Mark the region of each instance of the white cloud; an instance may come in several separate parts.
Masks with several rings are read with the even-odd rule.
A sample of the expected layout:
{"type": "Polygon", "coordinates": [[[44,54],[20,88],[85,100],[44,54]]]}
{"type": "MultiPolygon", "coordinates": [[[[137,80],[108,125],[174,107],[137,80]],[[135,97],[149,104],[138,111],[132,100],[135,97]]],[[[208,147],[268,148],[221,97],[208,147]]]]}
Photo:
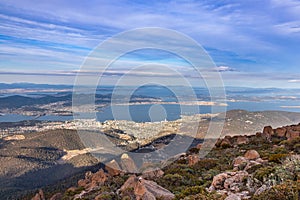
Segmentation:
{"type": "Polygon", "coordinates": [[[235,69],[228,66],[219,66],[215,68],[216,71],[221,72],[236,71],[235,69]]]}
{"type": "Polygon", "coordinates": [[[289,83],[300,83],[300,79],[294,79],[292,80],[288,80],[289,83]]]}

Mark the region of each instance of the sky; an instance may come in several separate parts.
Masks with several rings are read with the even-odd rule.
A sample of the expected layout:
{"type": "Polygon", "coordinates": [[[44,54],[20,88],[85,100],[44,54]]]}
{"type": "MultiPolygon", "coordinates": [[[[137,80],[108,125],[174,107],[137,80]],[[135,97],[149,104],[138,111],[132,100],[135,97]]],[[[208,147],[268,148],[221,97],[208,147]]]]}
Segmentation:
{"type": "MultiPolygon", "coordinates": [[[[203,47],[215,64],[211,71],[220,74],[225,85],[232,86],[263,87],[281,87],[294,88],[300,87],[300,67],[298,60],[300,53],[300,1],[296,0],[223,0],[217,1],[201,0],[197,1],[187,0],[172,1],[114,0],[108,1],[54,0],[50,1],[30,0],[0,0],[0,81],[5,83],[24,82],[58,84],[73,84],[76,76],[80,71],[82,65],[87,58],[98,45],[125,31],[147,27],[156,27],[173,30],[191,38],[203,47]]],[[[118,65],[106,71],[107,84],[112,83],[137,64],[148,64],[154,62],[173,66],[186,76],[190,75],[191,71],[186,70],[186,63],[176,57],[164,52],[140,51],[121,58],[118,65]]],[[[143,73],[154,77],[155,73],[161,74],[156,66],[154,72],[149,66],[143,73]]],[[[164,42],[158,37],[150,40],[154,42],[160,41],[164,42]]],[[[192,77],[194,82],[200,81],[198,77],[192,77]]]]}

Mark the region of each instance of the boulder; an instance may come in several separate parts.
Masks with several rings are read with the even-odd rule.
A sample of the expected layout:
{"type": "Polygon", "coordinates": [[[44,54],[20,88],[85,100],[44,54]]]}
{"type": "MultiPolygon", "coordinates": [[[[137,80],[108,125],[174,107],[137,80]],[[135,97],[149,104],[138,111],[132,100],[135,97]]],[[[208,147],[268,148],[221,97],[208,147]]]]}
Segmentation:
{"type": "Polygon", "coordinates": [[[93,182],[99,183],[102,184],[107,181],[108,177],[107,174],[102,170],[104,169],[100,169],[100,170],[92,175],[91,180],[93,182]]]}
{"type": "Polygon", "coordinates": [[[137,173],[138,171],[136,166],[132,158],[130,158],[128,154],[124,153],[123,155],[122,153],[121,160],[121,166],[123,171],[131,173],[137,173]]]}
{"type": "Polygon", "coordinates": [[[300,131],[300,125],[298,124],[299,125],[294,125],[293,124],[292,129],[296,131],[300,131]]]}
{"type": "Polygon", "coordinates": [[[236,140],[236,144],[239,145],[246,144],[250,141],[249,140],[247,136],[237,136],[236,140]]]}
{"type": "Polygon", "coordinates": [[[225,172],[214,176],[212,183],[209,189],[211,191],[218,190],[222,190],[224,189],[228,191],[239,192],[241,187],[245,184],[245,179],[248,177],[248,173],[245,171],[238,171],[236,172],[225,172]]]}
{"type": "Polygon", "coordinates": [[[241,200],[241,197],[235,194],[231,194],[224,199],[226,200],[241,200]]]}
{"type": "Polygon", "coordinates": [[[226,173],[217,174],[219,175],[214,176],[211,186],[210,190],[215,190],[222,189],[224,188],[224,184],[225,180],[229,177],[229,174],[225,172],[226,173]]]}
{"type": "Polygon", "coordinates": [[[151,168],[147,169],[143,172],[142,177],[146,179],[150,179],[159,178],[163,176],[164,174],[164,173],[161,169],[157,168],[153,169],[154,168],[151,168]]]}
{"type": "Polygon", "coordinates": [[[292,130],[288,130],[286,134],[287,139],[290,140],[295,139],[295,138],[300,136],[300,132],[298,131],[292,130]]]}
{"type": "Polygon", "coordinates": [[[158,198],[166,200],[171,200],[175,198],[175,195],[168,190],[158,185],[156,182],[150,181],[143,179],[142,182],[142,184],[144,184],[148,192],[154,195],[152,196],[155,196],[155,198],[158,198]]]}
{"type": "Polygon", "coordinates": [[[286,136],[286,132],[287,132],[286,128],[282,127],[283,128],[279,128],[275,129],[275,135],[279,137],[285,137],[286,136]]]}
{"type": "Polygon", "coordinates": [[[109,175],[114,176],[119,175],[121,173],[121,169],[119,165],[116,161],[117,160],[112,160],[105,165],[105,169],[108,173],[109,175]]]}
{"type": "Polygon", "coordinates": [[[146,180],[141,177],[136,177],[135,175],[131,175],[127,180],[120,189],[121,195],[127,191],[129,190],[127,189],[133,188],[133,193],[135,197],[135,199],[140,200],[154,200],[158,198],[167,200],[171,200],[175,198],[175,197],[176,196],[166,189],[160,186],[156,183],[152,181],[146,180]]]}
{"type": "Polygon", "coordinates": [[[189,155],[187,159],[188,159],[188,165],[191,166],[192,166],[199,162],[200,158],[199,159],[199,155],[195,154],[193,155],[189,155]]]}
{"type": "Polygon", "coordinates": [[[224,188],[229,191],[239,192],[242,185],[243,186],[245,184],[245,180],[247,180],[248,174],[246,171],[238,171],[237,173],[232,176],[228,178],[224,181],[224,188]]]}
{"type": "Polygon", "coordinates": [[[269,189],[270,188],[265,185],[263,185],[259,188],[258,188],[254,194],[254,196],[259,195],[265,191],[269,189]]]}
{"type": "Polygon", "coordinates": [[[241,156],[240,156],[236,158],[235,158],[233,162],[233,167],[237,169],[244,169],[244,168],[248,163],[249,162],[245,157],[241,156]]]}
{"type": "Polygon", "coordinates": [[[268,161],[269,160],[264,160],[261,158],[259,158],[255,160],[257,162],[261,164],[267,163],[268,161]]]}
{"type": "Polygon", "coordinates": [[[79,187],[83,187],[88,191],[93,189],[104,184],[107,180],[108,178],[108,174],[107,174],[102,170],[104,169],[101,169],[95,173],[87,172],[84,179],[78,181],[78,185],[79,187]]]}
{"type": "Polygon", "coordinates": [[[270,137],[270,136],[274,135],[274,131],[272,127],[271,126],[268,126],[264,127],[263,131],[263,135],[270,137]]]}
{"type": "Polygon", "coordinates": [[[244,157],[249,160],[256,160],[256,159],[260,158],[260,157],[259,153],[255,150],[249,150],[245,153],[244,157]]]}
{"type": "Polygon", "coordinates": [[[249,162],[244,169],[245,170],[247,171],[253,167],[259,165],[263,164],[259,162],[257,162],[258,158],[257,160],[254,161],[254,160],[249,161],[249,162]]]}
{"type": "Polygon", "coordinates": [[[224,148],[228,147],[232,147],[232,143],[231,142],[228,138],[226,138],[222,139],[222,141],[220,143],[220,147],[224,148]]]}

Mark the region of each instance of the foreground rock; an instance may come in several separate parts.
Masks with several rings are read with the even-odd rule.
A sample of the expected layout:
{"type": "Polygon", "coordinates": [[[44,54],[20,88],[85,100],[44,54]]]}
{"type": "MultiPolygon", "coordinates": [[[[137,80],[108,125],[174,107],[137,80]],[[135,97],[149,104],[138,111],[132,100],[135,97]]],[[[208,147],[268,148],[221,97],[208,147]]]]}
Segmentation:
{"type": "Polygon", "coordinates": [[[129,193],[133,193],[135,199],[140,200],[154,200],[158,198],[161,199],[167,200],[171,200],[175,198],[175,197],[176,196],[166,189],[160,186],[156,183],[152,181],[146,180],[141,177],[137,177],[134,175],[128,178],[128,179],[120,189],[121,195],[124,197],[132,194],[129,193]],[[133,191],[130,190],[133,189],[133,191]]]}
{"type": "Polygon", "coordinates": [[[254,185],[252,174],[249,174],[248,171],[253,167],[258,165],[262,165],[269,161],[261,160],[259,153],[255,150],[248,150],[243,156],[239,156],[234,159],[232,163],[233,167],[233,171],[229,171],[221,173],[215,176],[214,177],[211,185],[208,190],[211,191],[215,191],[220,194],[224,194],[228,195],[226,200],[231,200],[250,199],[250,192],[254,192],[261,186],[257,185],[254,185]]]}
{"type": "Polygon", "coordinates": [[[221,190],[225,189],[226,190],[228,191],[239,192],[244,183],[244,180],[246,180],[248,176],[248,173],[245,171],[239,171],[235,172],[226,172],[216,175],[213,179],[213,181],[210,188],[210,191],[221,190]]]}
{"type": "Polygon", "coordinates": [[[145,170],[142,175],[143,178],[146,179],[153,179],[162,177],[164,174],[164,173],[160,168],[156,168],[154,169],[150,168],[150,169],[145,170]]]}
{"type": "Polygon", "coordinates": [[[122,171],[119,165],[116,161],[117,160],[113,160],[111,161],[107,163],[106,162],[105,170],[108,170],[106,171],[110,174],[108,175],[114,176],[119,175],[121,172],[122,171]]]}
{"type": "Polygon", "coordinates": [[[259,153],[255,150],[249,150],[245,153],[244,157],[249,160],[254,160],[260,158],[260,157],[259,153]]]}
{"type": "Polygon", "coordinates": [[[299,124],[281,127],[274,129],[270,126],[265,126],[262,132],[255,133],[257,134],[255,135],[234,136],[229,136],[227,135],[223,138],[218,140],[217,144],[216,142],[216,147],[228,148],[229,147],[235,147],[239,145],[248,144],[250,140],[256,137],[262,138],[263,139],[270,143],[274,138],[283,138],[289,140],[296,139],[294,138],[300,137],[300,122],[299,124]]]}
{"type": "Polygon", "coordinates": [[[137,168],[133,159],[129,157],[129,155],[125,153],[125,155],[124,153],[121,157],[121,166],[123,171],[126,172],[132,173],[136,173],[138,172],[137,168]]]}
{"type": "Polygon", "coordinates": [[[85,179],[79,180],[78,182],[78,186],[81,187],[85,188],[85,190],[89,191],[95,189],[97,187],[101,186],[106,182],[108,178],[108,174],[106,174],[101,168],[99,171],[93,174],[92,172],[87,172],[85,175],[85,179]]]}

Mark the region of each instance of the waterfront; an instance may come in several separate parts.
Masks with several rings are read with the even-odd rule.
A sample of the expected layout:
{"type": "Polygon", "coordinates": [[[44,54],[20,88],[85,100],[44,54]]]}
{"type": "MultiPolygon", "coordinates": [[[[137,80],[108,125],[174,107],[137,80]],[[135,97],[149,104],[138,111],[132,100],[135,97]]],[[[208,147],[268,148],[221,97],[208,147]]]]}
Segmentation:
{"type": "MultiPolygon", "coordinates": [[[[110,106],[102,107],[97,113],[97,120],[101,122],[108,120],[131,120],[137,122],[161,121],[165,120],[171,121],[179,119],[181,115],[187,115],[202,114],[211,113],[212,106],[208,105],[203,105],[199,106],[197,105],[189,106],[191,105],[162,104],[160,105],[166,110],[161,113],[166,115],[161,115],[149,115],[149,110],[151,114],[151,107],[156,106],[161,104],[145,104],[146,105],[117,105],[113,107],[114,115],[110,106]],[[124,114],[129,111],[131,118],[124,114]]],[[[296,107],[298,102],[299,101],[285,101],[276,100],[272,101],[243,101],[227,102],[228,106],[226,107],[227,111],[232,110],[240,109],[250,111],[262,111],[271,110],[293,112],[300,112],[300,108],[296,107]]],[[[0,122],[16,122],[26,120],[56,121],[63,121],[72,120],[74,116],[50,115],[42,116],[37,118],[34,116],[29,116],[18,114],[4,114],[0,116],[0,122]]],[[[224,110],[224,106],[215,106],[216,111],[220,110],[224,110]]]]}

